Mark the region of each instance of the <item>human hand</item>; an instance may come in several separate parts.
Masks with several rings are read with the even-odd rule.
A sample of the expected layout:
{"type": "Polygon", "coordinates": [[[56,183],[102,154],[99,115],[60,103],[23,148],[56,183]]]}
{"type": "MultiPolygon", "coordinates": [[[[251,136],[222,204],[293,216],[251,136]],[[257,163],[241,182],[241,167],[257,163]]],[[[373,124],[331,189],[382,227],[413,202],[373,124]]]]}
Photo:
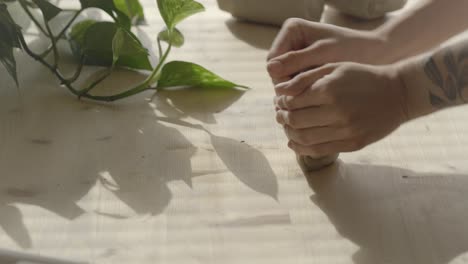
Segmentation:
{"type": "Polygon", "coordinates": [[[375,32],[360,31],[293,18],[286,21],[274,42],[268,56],[268,71],[275,84],[286,81],[301,72],[329,63],[336,62],[349,61],[370,64],[381,64],[386,62],[385,48],[386,42],[375,32]]]}
{"type": "Polygon", "coordinates": [[[275,103],[278,108],[277,115],[277,122],[285,127],[286,134],[290,140],[289,145],[297,154],[314,157],[322,157],[336,153],[356,151],[386,136],[395,130],[404,122],[408,120],[405,96],[406,91],[395,66],[372,66],[353,63],[334,63],[299,74],[289,81],[276,85],[275,89],[280,96],[275,97],[275,103]]]}

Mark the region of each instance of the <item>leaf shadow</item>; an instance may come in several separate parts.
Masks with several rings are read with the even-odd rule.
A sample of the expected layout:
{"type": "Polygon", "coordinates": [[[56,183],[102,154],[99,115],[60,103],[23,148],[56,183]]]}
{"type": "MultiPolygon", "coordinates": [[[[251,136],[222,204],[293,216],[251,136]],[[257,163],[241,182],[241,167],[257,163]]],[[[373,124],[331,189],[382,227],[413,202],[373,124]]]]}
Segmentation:
{"type": "MultiPolygon", "coordinates": [[[[145,94],[114,104],[104,104],[77,100],[58,84],[53,75],[47,74],[40,64],[21,66],[31,64],[31,59],[18,51],[17,55],[18,63],[23,70],[20,77],[22,98],[18,101],[10,100],[17,95],[14,89],[0,90],[0,176],[0,204],[5,208],[0,215],[0,225],[7,235],[21,247],[34,247],[35,233],[29,233],[27,222],[23,221],[22,205],[34,206],[44,209],[45,213],[52,213],[70,222],[82,217],[107,217],[115,219],[126,219],[147,214],[155,215],[163,212],[170,202],[173,195],[167,183],[180,180],[191,186],[192,177],[196,177],[192,170],[191,159],[197,149],[178,129],[163,125],[153,108],[145,101],[145,94]],[[89,199],[109,199],[120,205],[116,207],[109,203],[101,208],[92,208],[89,199]],[[10,129],[16,133],[9,134],[10,129]]],[[[216,123],[215,114],[225,110],[242,97],[244,91],[230,90],[194,90],[188,91],[168,91],[157,94],[158,105],[164,108],[161,112],[169,113],[169,122],[177,123],[184,117],[190,116],[207,123],[216,123]]],[[[214,146],[228,169],[232,170],[235,176],[252,189],[276,198],[278,190],[276,177],[263,154],[256,149],[238,144],[232,139],[212,136],[214,146]],[[228,156],[230,148],[242,154],[234,159],[228,156]],[[243,169],[244,163],[256,169],[251,171],[243,169]]],[[[139,78],[138,74],[124,71],[102,83],[103,89],[113,89],[139,78]]],[[[46,47],[43,39],[37,38],[30,45],[37,50],[46,47]]],[[[205,130],[202,126],[188,125],[194,128],[205,130]]]]}
{"type": "MultiPolygon", "coordinates": [[[[35,207],[43,209],[43,214],[52,213],[66,222],[72,222],[81,217],[106,217],[123,220],[143,215],[157,215],[164,211],[173,197],[167,183],[174,181],[183,181],[190,185],[192,176],[191,159],[196,149],[177,129],[165,126],[158,121],[153,108],[149,105],[145,94],[113,104],[96,103],[78,100],[64,89],[51,74],[44,74],[46,70],[39,64],[31,64],[31,59],[17,50],[18,65],[23,69],[21,76],[21,100],[11,100],[19,96],[12,83],[0,92],[0,184],[0,234],[7,236],[22,248],[33,248],[36,233],[29,233],[28,222],[23,221],[23,209],[35,207]],[[91,207],[88,199],[109,199],[120,206],[91,207]],[[16,133],[10,134],[10,129],[16,133]]],[[[141,78],[140,74],[122,71],[102,83],[97,92],[113,91],[119,87],[131,84],[141,78]]],[[[29,44],[36,49],[44,46],[42,39],[36,39],[29,44]]],[[[0,71],[0,79],[7,74],[0,71]]]]}
{"type": "Polygon", "coordinates": [[[10,205],[0,205],[0,226],[5,233],[15,241],[16,241],[19,246],[23,248],[32,248],[32,240],[22,219],[22,215],[19,209],[14,206],[10,205]]]}
{"type": "MultiPolygon", "coordinates": [[[[278,195],[278,184],[276,176],[271,167],[268,161],[262,152],[247,144],[234,139],[215,135],[201,126],[197,126],[180,120],[177,124],[206,131],[210,136],[211,142],[213,147],[220,158],[226,166],[240,181],[253,190],[266,195],[276,200],[278,195]]],[[[187,117],[191,117],[206,123],[217,123],[214,114],[223,111],[233,104],[244,94],[244,90],[184,88],[183,89],[169,90],[158,92],[155,98],[157,109],[166,115],[173,119],[179,119],[187,117]]]]}
{"type": "Polygon", "coordinates": [[[245,92],[244,90],[232,89],[195,88],[178,88],[176,89],[169,89],[158,91],[154,98],[159,110],[166,116],[179,119],[189,117],[191,117],[204,123],[212,124],[216,123],[215,114],[224,111],[243,96],[245,92]]]}
{"type": "Polygon", "coordinates": [[[388,262],[405,264],[450,263],[459,256],[468,251],[468,229],[466,229],[466,219],[468,215],[468,178],[468,174],[426,173],[420,173],[396,167],[380,166],[360,164],[347,164],[340,162],[322,171],[305,174],[308,182],[314,193],[311,197],[312,202],[324,212],[340,234],[360,247],[353,257],[354,264],[366,264],[382,262],[388,262]]]}
{"type": "Polygon", "coordinates": [[[228,30],[238,39],[245,42],[250,45],[256,48],[266,50],[270,49],[274,39],[279,30],[278,27],[242,21],[238,20],[234,18],[229,18],[231,19],[226,20],[225,24],[228,30]]]}
{"type": "Polygon", "coordinates": [[[216,152],[227,167],[240,181],[253,190],[266,195],[278,201],[278,184],[276,176],[271,167],[268,161],[262,152],[245,143],[229,138],[217,136],[211,134],[211,142],[216,152]]]}

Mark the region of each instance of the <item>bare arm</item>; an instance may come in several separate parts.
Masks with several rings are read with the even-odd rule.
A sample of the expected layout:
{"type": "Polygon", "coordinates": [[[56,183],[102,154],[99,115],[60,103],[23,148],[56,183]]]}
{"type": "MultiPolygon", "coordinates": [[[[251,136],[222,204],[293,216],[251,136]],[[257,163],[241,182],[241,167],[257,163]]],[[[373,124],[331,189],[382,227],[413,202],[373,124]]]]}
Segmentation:
{"type": "Polygon", "coordinates": [[[468,98],[468,37],[454,44],[439,49],[428,55],[400,63],[399,68],[403,83],[405,87],[409,118],[414,118],[434,112],[441,109],[466,103],[466,98],[468,98]]]}
{"type": "Polygon", "coordinates": [[[415,6],[409,9],[404,13],[390,20],[382,26],[374,31],[361,31],[297,19],[290,19],[284,25],[273,44],[268,57],[268,71],[275,83],[286,81],[292,77],[311,68],[334,62],[341,62],[345,61],[378,65],[393,63],[421,53],[427,51],[461,32],[468,29],[468,0],[422,0],[415,6]]]}
{"type": "Polygon", "coordinates": [[[353,63],[332,63],[297,75],[289,81],[276,85],[277,95],[275,101],[277,108],[277,121],[285,127],[287,136],[290,140],[289,145],[297,154],[314,157],[321,157],[342,152],[356,151],[387,136],[405,122],[437,111],[441,109],[466,103],[464,98],[468,98],[468,38],[451,45],[433,51],[428,55],[411,58],[391,65],[375,66],[353,63]]]}
{"type": "Polygon", "coordinates": [[[388,57],[385,60],[389,62],[395,61],[419,54],[432,48],[452,37],[468,29],[468,1],[464,0],[422,0],[421,2],[401,15],[388,22],[376,30],[375,34],[381,38],[387,43],[385,46],[386,51],[381,54],[388,57]]]}

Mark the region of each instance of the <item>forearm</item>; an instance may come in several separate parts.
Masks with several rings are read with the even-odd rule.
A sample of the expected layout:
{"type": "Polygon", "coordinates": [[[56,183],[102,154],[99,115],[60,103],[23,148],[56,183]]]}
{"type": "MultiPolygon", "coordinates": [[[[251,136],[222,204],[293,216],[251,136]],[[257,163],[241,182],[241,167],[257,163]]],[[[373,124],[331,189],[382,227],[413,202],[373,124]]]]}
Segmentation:
{"type": "Polygon", "coordinates": [[[465,99],[468,98],[468,38],[464,38],[456,43],[436,50],[427,55],[401,62],[395,65],[400,77],[406,101],[409,119],[415,118],[432,113],[441,109],[466,103],[465,99]]]}
{"type": "Polygon", "coordinates": [[[420,3],[400,16],[396,17],[377,29],[375,33],[386,42],[386,53],[382,55],[387,62],[392,62],[422,53],[434,47],[468,28],[468,19],[467,15],[468,5],[468,0],[453,0],[449,1],[443,0],[422,0],[420,3]]]}

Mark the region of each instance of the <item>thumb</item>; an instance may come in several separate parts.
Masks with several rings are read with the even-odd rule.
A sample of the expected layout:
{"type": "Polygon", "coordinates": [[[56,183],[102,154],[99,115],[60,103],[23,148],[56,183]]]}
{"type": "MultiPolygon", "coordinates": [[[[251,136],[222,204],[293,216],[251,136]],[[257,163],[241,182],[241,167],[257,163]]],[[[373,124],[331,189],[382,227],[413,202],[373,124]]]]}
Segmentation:
{"type": "Polygon", "coordinates": [[[310,69],[331,62],[331,47],[328,42],[321,41],[316,43],[306,48],[301,50],[291,51],[270,60],[267,67],[269,73],[272,78],[277,79],[281,79],[289,76],[293,76],[310,69]]]}
{"type": "Polygon", "coordinates": [[[301,94],[319,80],[325,76],[331,73],[335,68],[334,64],[330,64],[314,69],[302,73],[296,76],[291,80],[286,82],[281,83],[275,86],[275,91],[277,95],[293,96],[297,96],[301,94]]]}

